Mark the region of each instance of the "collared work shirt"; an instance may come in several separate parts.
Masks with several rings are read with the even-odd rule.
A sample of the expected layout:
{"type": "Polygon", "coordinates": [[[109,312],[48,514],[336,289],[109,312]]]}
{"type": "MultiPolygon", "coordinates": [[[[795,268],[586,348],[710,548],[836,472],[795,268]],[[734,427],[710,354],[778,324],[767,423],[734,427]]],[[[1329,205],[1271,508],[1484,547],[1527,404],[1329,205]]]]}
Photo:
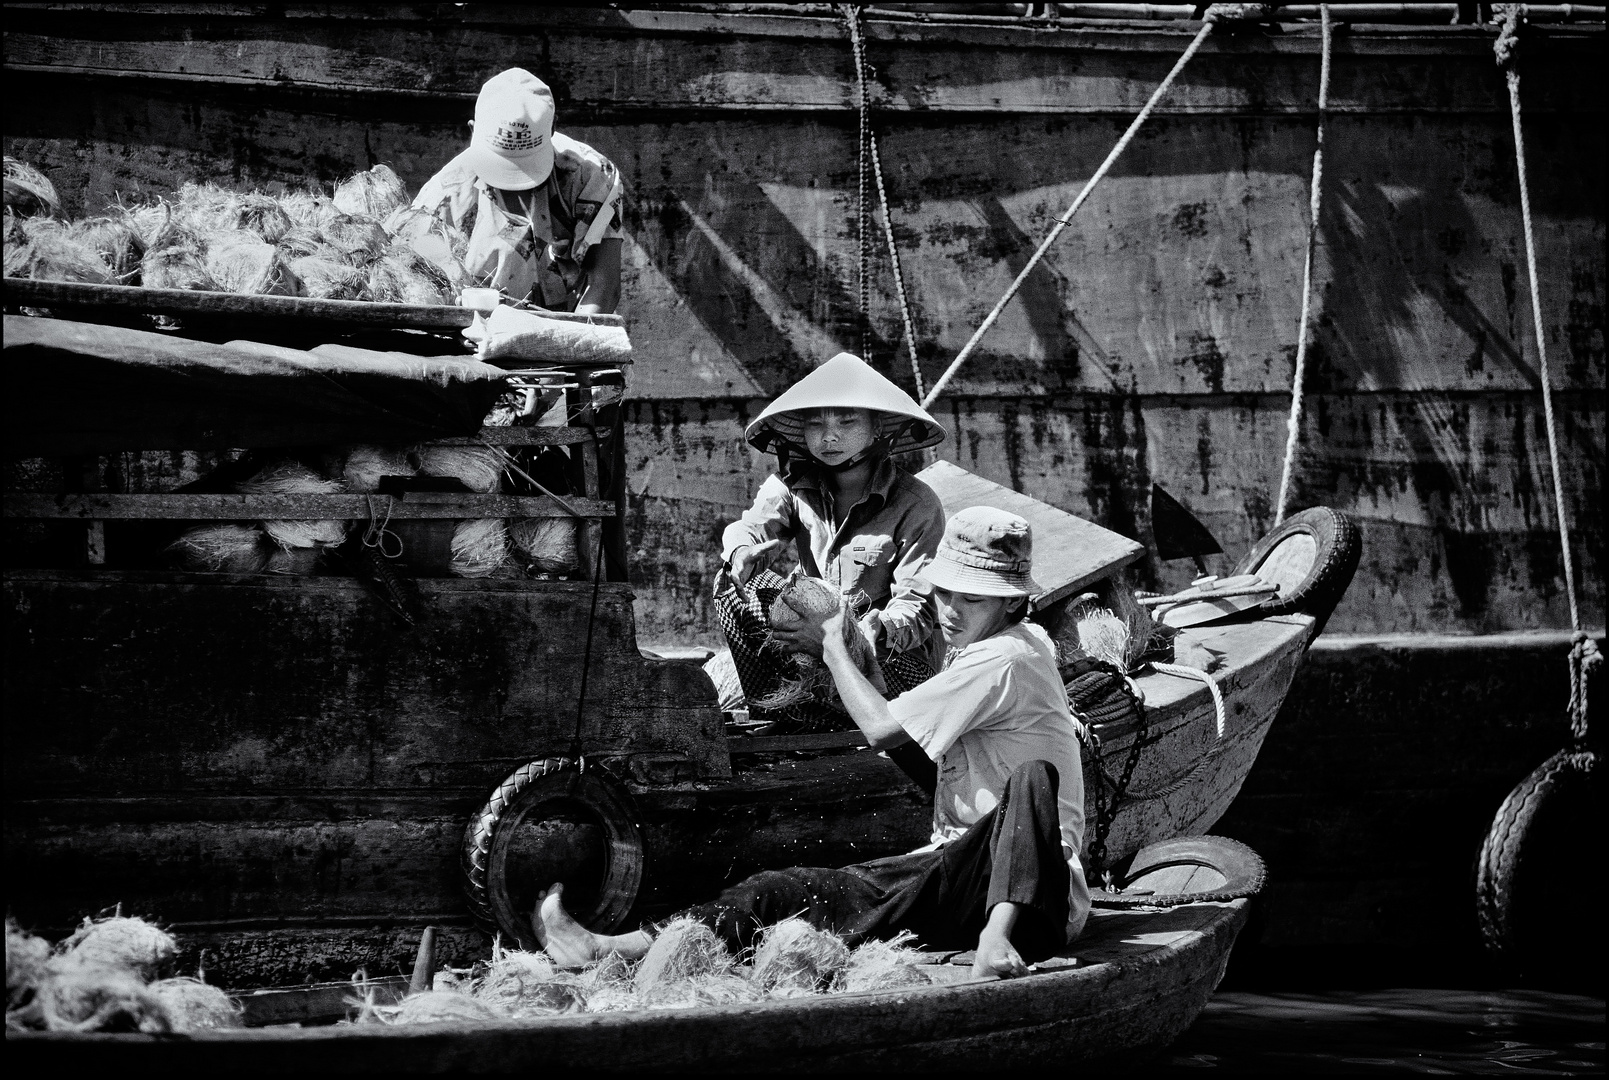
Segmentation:
{"type": "Polygon", "coordinates": [[[941,502],[932,489],[885,457],[877,464],[868,493],[835,527],[830,497],[813,469],[790,475],[788,481],[775,474],[764,481],[750,509],[724,531],[722,557],[728,559],[737,548],[776,539],[795,541],[801,570],[836,587],[843,596],[863,593],[880,625],[878,648],[883,654],[919,651],[936,671],[943,657],[930,588],[917,577],[936,552],[946,523],[941,502]]]}
{"type": "Polygon", "coordinates": [[[1039,626],[1021,622],[998,634],[970,644],[953,657],[947,669],[888,703],[892,716],[939,767],[931,840],[934,846],[953,841],[998,804],[1001,791],[1016,768],[1031,760],[1047,760],[1059,774],[1058,806],[1063,843],[1070,856],[1068,941],[1081,932],[1090,908],[1090,895],[1079,855],[1086,823],[1080,744],[1050,638],[1039,626]]]}
{"type": "Polygon", "coordinates": [[[509,295],[555,310],[573,310],[587,284],[582,264],[591,248],[603,239],[621,239],[622,180],[613,162],[585,144],[556,132],[552,136],[555,166],[548,180],[531,191],[514,193],[512,203],[505,208],[460,153],[424,185],[412,204],[471,234],[464,265],[471,285],[501,289],[509,295]]]}

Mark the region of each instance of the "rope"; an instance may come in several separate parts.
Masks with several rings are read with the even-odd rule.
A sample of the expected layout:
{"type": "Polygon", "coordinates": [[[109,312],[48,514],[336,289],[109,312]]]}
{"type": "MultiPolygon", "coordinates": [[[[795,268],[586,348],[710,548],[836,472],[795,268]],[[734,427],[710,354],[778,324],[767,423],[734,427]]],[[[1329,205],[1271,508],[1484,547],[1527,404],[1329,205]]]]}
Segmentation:
{"type": "Polygon", "coordinates": [[[1152,662],[1150,667],[1159,672],[1185,678],[1196,679],[1205,683],[1211,694],[1215,709],[1217,739],[1223,740],[1226,730],[1226,709],[1223,697],[1215,679],[1208,673],[1199,669],[1182,665],[1152,662]]]}
{"type": "Polygon", "coordinates": [[[1056,225],[933,387],[921,401],[923,408],[930,408],[1000,315],[1100,181],[1127,147],[1165,93],[1211,32],[1213,24],[1206,22],[1095,173],[1082,189],[1065,214],[1056,220],[1056,225]]]}
{"type": "Polygon", "coordinates": [[[870,210],[868,199],[870,117],[866,81],[866,68],[859,24],[859,10],[854,4],[841,6],[850,33],[857,78],[859,131],[857,156],[858,166],[857,238],[859,245],[858,281],[860,318],[859,322],[860,354],[865,357],[869,334],[870,285],[869,276],[871,245],[869,234],[870,210]]]}
{"type": "Polygon", "coordinates": [[[1320,5],[1321,25],[1321,69],[1318,102],[1317,140],[1313,161],[1310,195],[1310,215],[1304,263],[1300,320],[1296,360],[1293,374],[1291,407],[1288,423],[1288,435],[1276,507],[1275,524],[1280,524],[1284,519],[1289,500],[1293,468],[1297,450],[1304,402],[1305,372],[1311,304],[1312,269],[1319,228],[1325,123],[1331,66],[1331,29],[1329,5],[1320,5]]]}
{"type": "Polygon", "coordinates": [[[1578,743],[1585,740],[1588,728],[1587,703],[1589,675],[1603,660],[1597,646],[1582,629],[1574,576],[1568,520],[1566,511],[1555,414],[1543,322],[1521,117],[1520,78],[1517,63],[1518,32],[1523,19],[1524,5],[1510,4],[1502,11],[1502,29],[1494,45],[1498,65],[1504,69],[1509,93],[1533,319],[1546,424],[1551,471],[1565,582],[1573,634],[1569,663],[1570,677],[1569,711],[1572,736],[1578,743]]]}

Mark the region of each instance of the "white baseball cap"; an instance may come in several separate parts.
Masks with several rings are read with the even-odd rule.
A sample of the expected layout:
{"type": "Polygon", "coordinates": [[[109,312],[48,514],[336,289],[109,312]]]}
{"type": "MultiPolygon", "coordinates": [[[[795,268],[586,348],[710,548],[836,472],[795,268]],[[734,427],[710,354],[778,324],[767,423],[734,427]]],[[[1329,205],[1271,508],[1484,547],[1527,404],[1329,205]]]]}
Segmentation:
{"type": "Polygon", "coordinates": [[[477,99],[472,135],[467,155],[479,178],[494,187],[515,191],[530,190],[545,182],[553,170],[552,132],[555,109],[552,93],[544,82],[522,68],[504,70],[484,84],[477,99]]]}

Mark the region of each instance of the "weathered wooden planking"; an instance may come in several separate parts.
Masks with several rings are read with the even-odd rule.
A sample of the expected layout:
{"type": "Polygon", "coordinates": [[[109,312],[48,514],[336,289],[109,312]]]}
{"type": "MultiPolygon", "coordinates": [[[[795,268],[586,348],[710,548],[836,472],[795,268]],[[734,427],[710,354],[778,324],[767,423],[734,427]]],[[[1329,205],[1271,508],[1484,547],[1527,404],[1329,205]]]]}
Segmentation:
{"type": "Polygon", "coordinates": [[[999,1069],[1080,1063],[1132,1064],[1167,1046],[1193,1022],[1221,978],[1231,949],[1249,914],[1247,899],[1222,904],[1199,904],[1153,912],[1094,916],[1088,935],[1067,951],[1078,963],[1058,964],[1016,980],[968,981],[903,989],[689,1009],[561,1016],[539,1021],[390,1027],[378,1025],[209,1032],[188,1038],[40,1033],[8,1036],[8,1054],[29,1069],[237,1071],[245,1067],[275,1071],[341,1070],[390,1072],[595,1070],[601,1062],[613,1070],[798,1071],[999,1069]]]}
{"type": "Polygon", "coordinates": [[[1041,609],[1141,558],[1146,551],[1140,543],[974,474],[941,459],[917,475],[939,494],[947,517],[971,506],[986,505],[1016,514],[1028,520],[1033,529],[1033,575],[1044,591],[1034,598],[1035,609],[1041,609]]]}
{"type": "MultiPolygon", "coordinates": [[[[389,518],[393,520],[546,517],[570,517],[570,512],[548,497],[464,493],[422,492],[400,496],[353,494],[6,494],[2,502],[4,518],[88,520],[134,519],[221,520],[360,520],[389,518]]],[[[584,517],[614,517],[616,509],[611,501],[568,495],[564,500],[584,517]]]]}
{"type": "MultiPolygon", "coordinates": [[[[3,284],[5,305],[58,308],[113,308],[161,314],[217,316],[244,316],[450,332],[464,329],[473,323],[475,311],[453,305],[426,305],[247,294],[22,279],[7,276],[3,284]]],[[[619,315],[584,315],[544,310],[538,313],[545,318],[610,326],[624,326],[619,315]]]]}

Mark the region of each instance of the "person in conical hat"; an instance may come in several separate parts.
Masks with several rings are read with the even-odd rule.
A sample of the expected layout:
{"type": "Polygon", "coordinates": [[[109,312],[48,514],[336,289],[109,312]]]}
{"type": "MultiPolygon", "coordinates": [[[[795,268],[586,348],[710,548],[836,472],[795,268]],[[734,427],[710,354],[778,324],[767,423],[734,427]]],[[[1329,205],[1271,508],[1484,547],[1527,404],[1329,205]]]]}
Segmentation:
{"type": "MultiPolygon", "coordinates": [[[[723,531],[722,552],[725,572],[718,584],[716,611],[732,651],[713,660],[710,672],[725,689],[723,707],[737,707],[732,667],[751,710],[763,712],[792,665],[787,653],[821,654],[820,634],[770,628],[765,616],[783,583],[768,567],[784,543],[795,545],[800,573],[824,580],[859,609],[858,626],[875,651],[891,693],[915,684],[936,670],[942,658],[935,634],[935,614],[928,588],[918,577],[936,552],[945,525],[942,503],[929,486],[896,464],[891,455],[933,446],[946,438],[943,428],[907,394],[851,353],[842,353],[827,361],[772,402],[747,428],[746,440],[759,450],[778,454],[779,470],[764,482],[747,512],[723,531]]],[[[847,713],[835,716],[790,717],[808,726],[848,726],[847,713]]]]}

